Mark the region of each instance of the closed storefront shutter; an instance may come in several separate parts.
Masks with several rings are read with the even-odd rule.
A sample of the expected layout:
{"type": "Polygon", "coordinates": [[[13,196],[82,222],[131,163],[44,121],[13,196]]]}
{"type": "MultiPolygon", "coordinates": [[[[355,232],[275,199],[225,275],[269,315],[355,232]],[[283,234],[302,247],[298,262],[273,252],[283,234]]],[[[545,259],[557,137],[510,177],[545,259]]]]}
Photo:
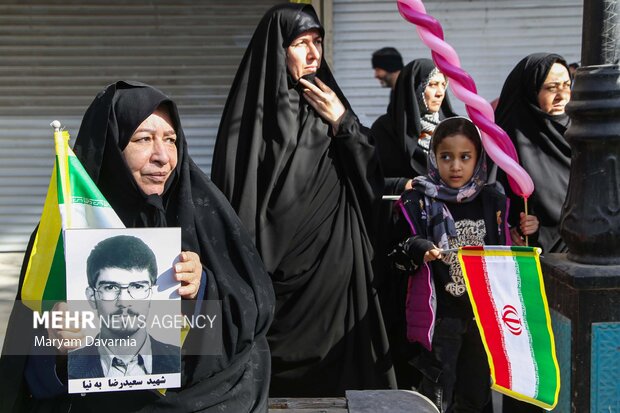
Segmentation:
{"type": "MultiPolygon", "coordinates": [[[[536,52],[554,52],[563,55],[569,63],[580,60],[583,5],[582,0],[440,0],[426,0],[424,4],[428,13],[438,19],[444,30],[446,41],[453,46],[460,58],[462,66],[475,80],[480,95],[489,101],[498,97],[505,78],[517,62],[528,54],[536,52]]],[[[386,46],[396,47],[401,53],[405,64],[415,58],[430,57],[430,51],[419,38],[414,25],[404,20],[399,14],[396,0],[333,0],[334,48],[334,64],[339,84],[363,122],[370,126],[377,117],[385,113],[389,100],[389,89],[382,88],[374,77],[370,61],[372,52],[386,46]]],[[[465,114],[464,105],[451,94],[453,106],[459,114],[465,114]]]]}
{"type": "Polygon", "coordinates": [[[209,174],[213,147],[221,113],[239,62],[259,19],[277,0],[178,0],[173,2],[153,0],[120,1],[114,0],[84,2],[79,0],[13,0],[0,3],[0,164],[0,251],[23,251],[41,212],[53,163],[53,137],[49,122],[59,119],[75,140],[82,116],[94,96],[108,84],[121,79],[139,80],[156,86],[172,97],[178,104],[184,129],[189,141],[190,155],[209,174]]]}

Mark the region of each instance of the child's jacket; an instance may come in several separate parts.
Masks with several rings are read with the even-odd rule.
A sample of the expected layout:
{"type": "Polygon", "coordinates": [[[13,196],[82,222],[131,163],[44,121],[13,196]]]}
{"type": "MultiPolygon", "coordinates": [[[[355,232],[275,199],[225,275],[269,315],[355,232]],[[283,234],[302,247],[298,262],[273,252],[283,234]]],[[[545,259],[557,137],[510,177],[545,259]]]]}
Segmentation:
{"type": "MultiPolygon", "coordinates": [[[[436,315],[468,318],[473,316],[463,282],[456,286],[450,279],[448,266],[442,261],[437,260],[427,264],[423,264],[423,254],[433,246],[428,236],[428,226],[426,209],[427,197],[418,191],[410,190],[403,194],[395,209],[400,210],[395,227],[396,233],[395,243],[400,242],[393,254],[395,265],[402,270],[410,274],[406,302],[407,337],[410,342],[419,342],[430,351],[432,339],[434,322],[436,315]],[[453,290],[462,289],[460,293],[453,290]]],[[[506,220],[507,212],[507,201],[500,184],[491,184],[484,187],[477,197],[471,201],[474,208],[478,207],[477,212],[483,221],[486,233],[483,240],[485,245],[506,245],[508,229],[506,220]]],[[[452,204],[447,203],[449,210],[452,204]]]]}

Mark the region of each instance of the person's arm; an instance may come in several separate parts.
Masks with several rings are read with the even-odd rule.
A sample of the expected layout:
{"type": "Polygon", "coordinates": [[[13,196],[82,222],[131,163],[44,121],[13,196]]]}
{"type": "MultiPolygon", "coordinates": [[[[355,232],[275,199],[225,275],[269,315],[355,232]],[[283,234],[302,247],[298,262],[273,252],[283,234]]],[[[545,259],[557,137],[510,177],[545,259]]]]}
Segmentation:
{"type": "Polygon", "coordinates": [[[369,205],[373,205],[378,200],[380,200],[383,193],[384,180],[382,174],[378,157],[368,129],[361,125],[352,111],[347,110],[340,124],[338,134],[334,135],[333,140],[339,153],[341,161],[348,178],[353,185],[357,196],[360,201],[366,201],[369,205]]]}
{"type": "Polygon", "coordinates": [[[26,366],[25,375],[28,386],[33,398],[38,399],[48,399],[57,397],[65,394],[69,391],[67,385],[61,381],[56,370],[56,356],[37,356],[29,358],[26,366]]]}
{"type": "Polygon", "coordinates": [[[66,382],[67,373],[66,372],[66,356],[58,356],[54,348],[43,347],[36,350],[38,354],[29,356],[27,360],[24,373],[25,379],[31,394],[36,399],[47,399],[56,397],[68,393],[68,388],[66,382]],[[64,357],[63,364],[57,359],[64,357]],[[43,353],[43,349],[49,350],[49,353],[43,353]],[[65,380],[60,380],[62,376],[65,380]]]}
{"type": "Polygon", "coordinates": [[[384,195],[400,195],[406,190],[411,188],[411,179],[403,177],[386,177],[385,180],[384,195]]]}
{"type": "MultiPolygon", "coordinates": [[[[77,346],[65,344],[76,342],[84,342],[86,336],[80,328],[67,326],[62,328],[49,328],[40,330],[37,335],[48,337],[61,343],[58,347],[38,346],[33,346],[27,361],[24,374],[31,393],[36,398],[52,398],[67,393],[67,351],[76,349],[77,346]]],[[[70,310],[66,302],[57,302],[51,310],[58,313],[59,324],[64,325],[64,314],[70,310]]]]}
{"type": "Polygon", "coordinates": [[[415,271],[422,264],[433,260],[441,258],[441,251],[418,230],[425,225],[420,221],[420,210],[414,197],[412,201],[411,192],[405,194],[403,199],[397,203],[399,210],[394,216],[392,239],[391,243],[395,246],[389,255],[396,268],[409,272],[415,271]]]}
{"type": "Polygon", "coordinates": [[[433,260],[441,258],[441,252],[433,243],[421,236],[411,236],[402,242],[398,243],[394,250],[388,255],[396,267],[402,271],[413,272],[422,264],[433,260]]]}
{"type": "Polygon", "coordinates": [[[331,125],[333,141],[338,149],[340,160],[348,179],[351,183],[361,210],[366,222],[373,222],[383,193],[384,182],[377,153],[368,128],[363,127],[351,109],[346,109],[336,94],[324,83],[320,79],[315,78],[316,86],[301,78],[300,82],[304,87],[304,97],[323,119],[331,125]]]}

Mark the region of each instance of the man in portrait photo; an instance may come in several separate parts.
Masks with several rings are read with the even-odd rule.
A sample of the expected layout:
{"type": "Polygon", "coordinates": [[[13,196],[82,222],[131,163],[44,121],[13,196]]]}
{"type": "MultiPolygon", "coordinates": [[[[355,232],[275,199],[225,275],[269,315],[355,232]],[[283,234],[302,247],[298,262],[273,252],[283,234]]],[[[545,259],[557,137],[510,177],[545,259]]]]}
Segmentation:
{"type": "Polygon", "coordinates": [[[180,348],[157,340],[147,332],[147,325],[153,291],[156,285],[158,273],[156,256],[143,240],[134,236],[120,235],[105,239],[97,244],[89,254],[86,265],[88,281],[86,296],[91,307],[97,311],[100,322],[100,331],[91,344],[70,352],[68,367],[69,379],[79,379],[105,377],[139,376],[180,372],[180,348]]]}

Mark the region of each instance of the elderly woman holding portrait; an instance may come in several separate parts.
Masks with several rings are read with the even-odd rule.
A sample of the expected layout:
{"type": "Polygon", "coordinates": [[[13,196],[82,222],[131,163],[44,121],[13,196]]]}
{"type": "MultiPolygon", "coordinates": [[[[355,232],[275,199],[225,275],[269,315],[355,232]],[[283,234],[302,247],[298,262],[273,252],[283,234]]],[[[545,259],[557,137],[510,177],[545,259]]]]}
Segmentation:
{"type": "Polygon", "coordinates": [[[361,126],[338,86],[323,56],[324,30],[311,5],[283,4],[268,11],[258,25],[240,65],[222,117],[214,154],[212,178],[230,201],[253,238],[270,275],[276,294],[276,313],[268,337],[272,358],[271,396],[343,396],[346,389],[387,388],[395,384],[383,322],[376,293],[372,264],[376,214],[382,191],[383,181],[374,147],[366,129],[361,126]]]}
{"type": "MultiPolygon", "coordinates": [[[[182,252],[174,268],[176,279],[182,283],[178,291],[184,299],[220,300],[222,308],[222,345],[220,354],[211,356],[198,351],[186,351],[181,360],[181,389],[167,389],[164,395],[154,390],[88,394],[67,394],[66,348],[61,348],[55,357],[3,355],[1,365],[3,372],[0,399],[2,412],[54,412],[58,411],[93,412],[132,412],[147,411],[170,412],[266,412],[270,362],[266,336],[273,312],[273,294],[267,274],[249,236],[223,195],[191,159],[175,103],[160,91],[142,83],[120,81],[110,85],[94,99],[84,116],[74,150],[86,170],[126,227],[181,227],[182,252]]],[[[29,338],[11,334],[25,320],[32,319],[30,311],[17,302],[11,318],[5,346],[15,346],[16,339],[27,343],[29,338]]],[[[182,348],[200,349],[206,339],[204,329],[190,329],[182,348]]],[[[49,330],[50,335],[66,337],[80,333],[72,330],[49,330]]],[[[24,267],[17,298],[21,296],[24,267]]],[[[26,254],[26,261],[31,251],[32,243],[26,254]]],[[[203,349],[211,355],[214,349],[203,349]]]]}

